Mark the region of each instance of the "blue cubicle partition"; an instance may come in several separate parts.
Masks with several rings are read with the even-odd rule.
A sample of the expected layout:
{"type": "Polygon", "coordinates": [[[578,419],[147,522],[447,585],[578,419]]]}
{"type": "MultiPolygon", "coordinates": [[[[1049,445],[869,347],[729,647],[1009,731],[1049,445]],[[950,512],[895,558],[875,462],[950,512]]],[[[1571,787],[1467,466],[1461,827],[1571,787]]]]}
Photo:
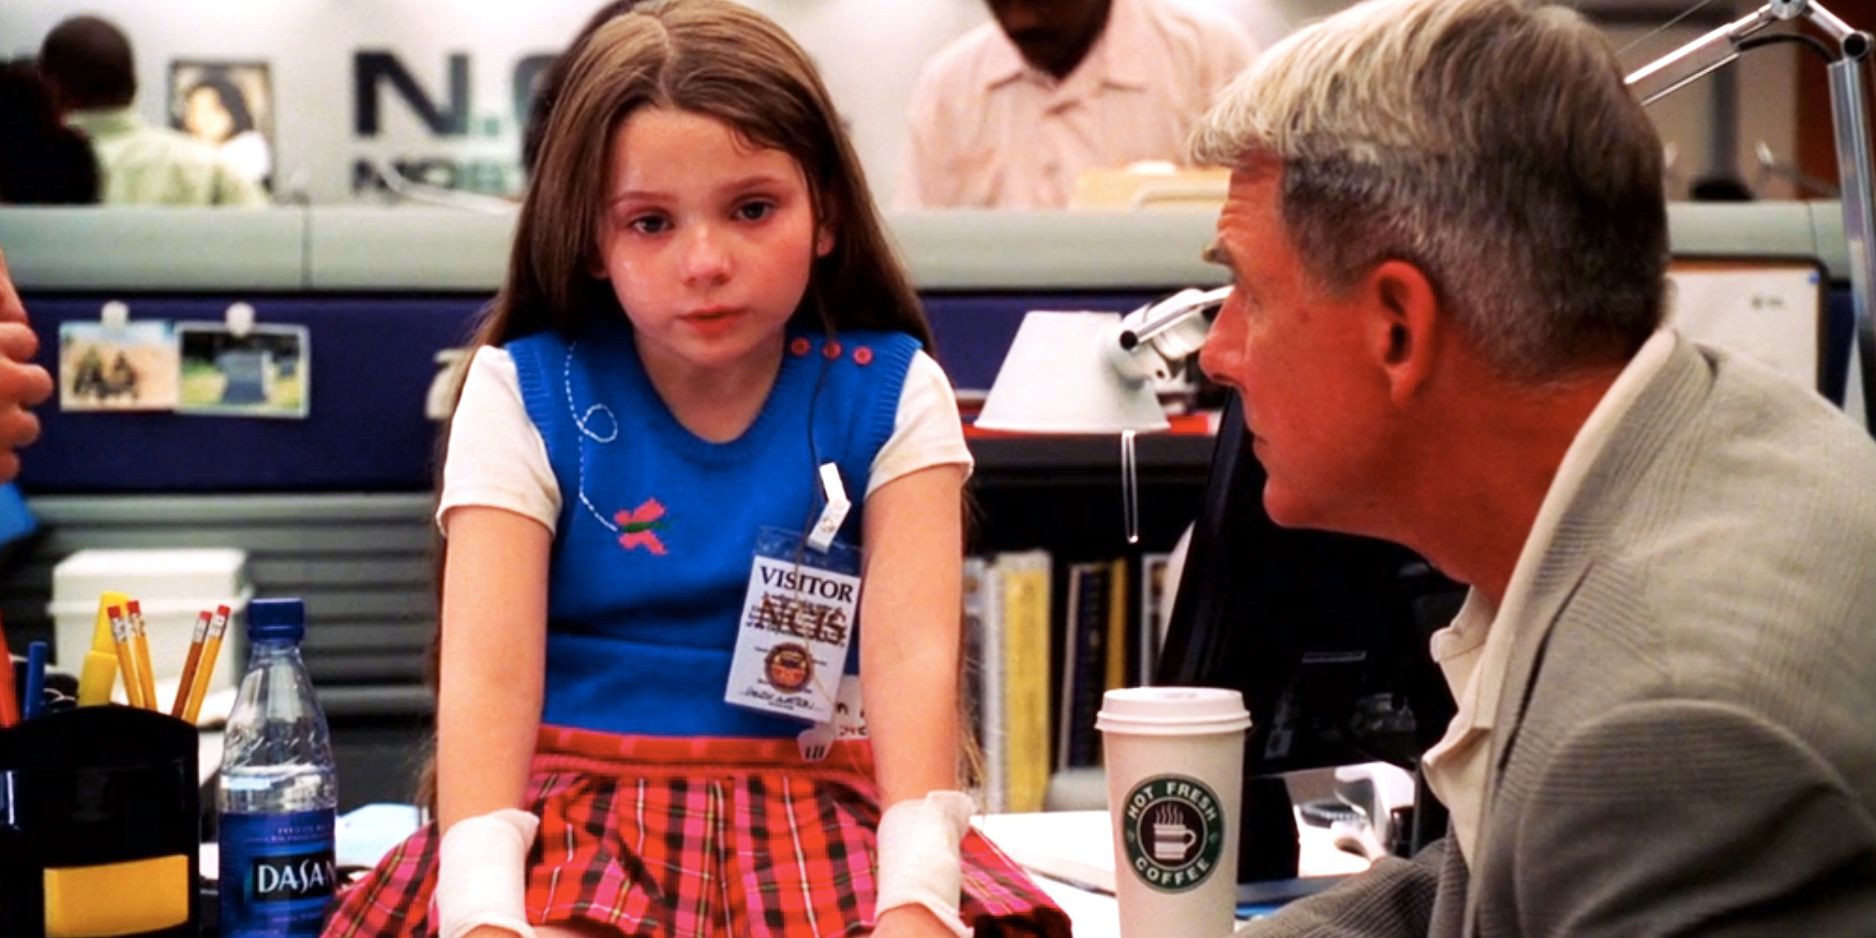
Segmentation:
{"type": "MultiPolygon", "coordinates": [[[[436,352],[465,344],[486,296],[311,295],[307,296],[214,294],[141,296],[116,294],[28,294],[25,298],[41,341],[40,362],[55,371],[60,323],[96,320],[105,300],[127,302],[133,320],[220,321],[231,302],[250,303],[260,324],[305,325],[311,354],[310,403],[306,420],[139,412],[62,412],[52,405],[39,409],[45,433],[24,464],[21,483],[30,492],[45,494],[421,491],[431,486],[437,426],[423,412],[427,392],[437,375],[436,352]]],[[[942,362],[959,388],[987,389],[1025,311],[1035,308],[1124,311],[1160,294],[1156,290],[1090,294],[942,294],[927,299],[942,362]]]]}
{"type": "Polygon", "coordinates": [[[50,405],[39,410],[44,431],[22,468],[21,484],[32,493],[399,491],[428,488],[435,429],[423,412],[425,394],[436,372],[435,352],[461,344],[482,298],[226,296],[25,296],[41,345],[40,360],[56,370],[58,326],[67,321],[95,321],[106,298],[127,301],[133,320],[221,321],[228,306],[239,299],[255,307],[256,323],[304,325],[309,331],[311,397],[306,420],[148,412],[62,412],[50,405]]]}

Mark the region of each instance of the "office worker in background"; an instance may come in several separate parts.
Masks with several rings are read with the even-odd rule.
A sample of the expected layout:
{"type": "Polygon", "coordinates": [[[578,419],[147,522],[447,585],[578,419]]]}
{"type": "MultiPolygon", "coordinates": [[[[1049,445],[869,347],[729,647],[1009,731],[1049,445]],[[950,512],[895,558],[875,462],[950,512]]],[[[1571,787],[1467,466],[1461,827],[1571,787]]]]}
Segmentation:
{"type": "Polygon", "coordinates": [[[1223,14],[1183,5],[1182,0],[986,0],[994,18],[943,48],[924,68],[909,104],[907,139],[894,203],[897,209],[946,208],[1056,209],[1065,207],[1082,171],[1120,168],[1138,161],[1178,161],[1185,139],[1218,90],[1251,59],[1254,49],[1246,30],[1223,14]]]}
{"type": "Polygon", "coordinates": [[[38,346],[36,335],[28,323],[25,310],[11,281],[4,254],[0,251],[0,484],[12,480],[19,472],[19,457],[16,451],[34,441],[39,435],[39,420],[27,408],[43,402],[51,396],[54,386],[48,371],[32,362],[38,346]]]}
{"type": "Polygon", "coordinates": [[[1263,502],[1279,523],[1379,536],[1407,545],[1471,588],[1465,608],[1431,643],[1460,709],[1423,768],[1454,820],[1448,837],[1411,860],[1384,860],[1364,875],[1248,928],[1250,935],[1852,935],[1876,926],[1876,445],[1818,394],[1662,326],[1668,244],[1659,142],[1602,36],[1573,10],[1503,0],[1371,0],[1288,37],[1232,84],[1195,134],[1194,158],[1233,169],[1213,251],[1236,285],[1200,357],[1205,371],[1242,394],[1256,453],[1269,473],[1263,502]]]}
{"type": "Polygon", "coordinates": [[[38,64],[51,84],[66,122],[88,135],[103,173],[103,201],[110,204],[257,206],[268,204],[265,193],[217,153],[216,149],[175,130],[146,123],[132,107],[137,89],[132,48],[128,39],[114,24],[94,16],[75,16],[62,21],[44,38],[38,64]]]}
{"type": "MultiPolygon", "coordinates": [[[[773,22],[729,0],[683,0],[647,6],[601,25],[570,62],[520,215],[508,276],[484,326],[451,426],[437,515],[445,533],[437,749],[438,817],[342,896],[327,936],[567,934],[935,936],[979,932],[1066,936],[1067,919],[1005,858],[968,829],[969,798],[957,791],[962,485],[971,462],[947,379],[927,353],[929,326],[873,208],[858,160],[807,55],[773,22]],[[751,640],[743,606],[759,531],[768,526],[801,536],[822,509],[821,480],[833,465],[853,503],[840,542],[864,546],[857,657],[866,737],[851,712],[834,727],[727,705],[725,696],[763,688],[730,678],[731,649],[751,640]]],[[[766,661],[774,688],[809,679],[831,691],[846,682],[784,655],[784,643],[766,661]]]]}
{"type": "Polygon", "coordinates": [[[32,60],[0,62],[0,205],[86,204],[98,201],[99,170],[87,138],[60,121],[50,88],[32,60]]]}

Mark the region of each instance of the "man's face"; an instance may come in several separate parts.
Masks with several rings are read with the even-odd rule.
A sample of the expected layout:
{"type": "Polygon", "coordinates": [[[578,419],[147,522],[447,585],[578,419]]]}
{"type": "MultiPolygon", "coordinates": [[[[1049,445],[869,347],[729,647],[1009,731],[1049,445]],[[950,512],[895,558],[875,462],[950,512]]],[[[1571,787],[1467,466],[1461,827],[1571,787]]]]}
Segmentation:
{"type": "Polygon", "coordinates": [[[1359,290],[1341,298],[1315,285],[1291,243],[1280,216],[1280,168],[1268,165],[1234,171],[1209,258],[1232,270],[1234,290],[1220,312],[1200,356],[1206,375],[1239,391],[1255,453],[1269,475],[1263,499],[1269,516],[1282,525],[1364,532],[1385,498],[1388,386],[1372,355],[1373,313],[1361,305],[1359,290]]]}
{"type": "Polygon", "coordinates": [[[1060,78],[1072,72],[1085,56],[1104,28],[1111,0],[986,0],[1001,28],[1029,63],[1060,78]]]}

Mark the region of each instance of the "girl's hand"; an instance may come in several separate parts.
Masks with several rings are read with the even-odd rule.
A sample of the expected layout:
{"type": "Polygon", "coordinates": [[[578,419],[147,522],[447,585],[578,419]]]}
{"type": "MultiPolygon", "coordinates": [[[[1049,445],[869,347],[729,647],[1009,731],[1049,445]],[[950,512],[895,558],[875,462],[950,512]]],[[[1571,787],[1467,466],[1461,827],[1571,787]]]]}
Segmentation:
{"type": "Polygon", "coordinates": [[[953,932],[939,921],[937,917],[922,905],[904,905],[889,909],[878,917],[877,926],[872,933],[875,938],[954,938],[953,932]]]}
{"type": "Polygon", "coordinates": [[[516,938],[516,933],[508,929],[487,925],[477,927],[466,933],[465,938],[516,938]]]}

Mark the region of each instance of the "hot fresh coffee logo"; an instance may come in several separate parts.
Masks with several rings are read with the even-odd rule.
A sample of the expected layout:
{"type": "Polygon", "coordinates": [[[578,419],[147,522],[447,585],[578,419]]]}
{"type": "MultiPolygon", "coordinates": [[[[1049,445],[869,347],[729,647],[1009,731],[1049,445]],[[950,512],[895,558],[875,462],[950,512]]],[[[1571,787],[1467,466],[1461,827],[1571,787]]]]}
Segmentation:
{"type": "Polygon", "coordinates": [[[1182,892],[1192,889],[1209,877],[1220,861],[1226,837],[1221,802],[1209,788],[1197,780],[1182,776],[1162,776],[1149,779],[1134,787],[1126,798],[1123,831],[1124,846],[1130,868],[1141,880],[1153,888],[1167,892],[1182,892]]]}

